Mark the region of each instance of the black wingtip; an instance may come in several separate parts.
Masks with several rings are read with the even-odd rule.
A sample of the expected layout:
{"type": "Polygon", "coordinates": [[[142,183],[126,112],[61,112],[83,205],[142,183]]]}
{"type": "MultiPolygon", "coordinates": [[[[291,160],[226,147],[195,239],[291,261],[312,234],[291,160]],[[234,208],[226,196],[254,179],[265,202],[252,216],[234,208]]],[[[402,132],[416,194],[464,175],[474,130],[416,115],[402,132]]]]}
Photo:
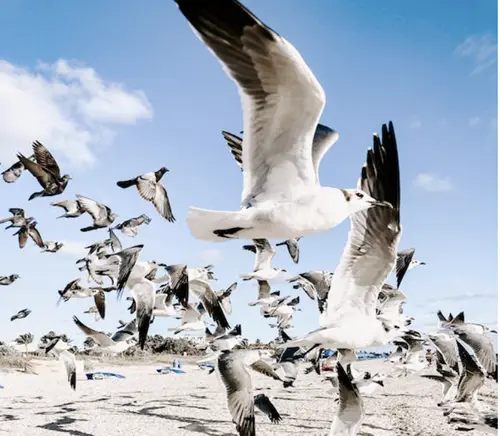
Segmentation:
{"type": "Polygon", "coordinates": [[[138,342],[141,350],[144,350],[145,345],[147,338],[149,329],[151,322],[151,315],[146,313],[145,313],[137,320],[138,328],[138,335],[139,339],[138,342]]]}
{"type": "Polygon", "coordinates": [[[72,372],[70,378],[70,385],[73,390],[76,390],[76,372],[72,372]]]}

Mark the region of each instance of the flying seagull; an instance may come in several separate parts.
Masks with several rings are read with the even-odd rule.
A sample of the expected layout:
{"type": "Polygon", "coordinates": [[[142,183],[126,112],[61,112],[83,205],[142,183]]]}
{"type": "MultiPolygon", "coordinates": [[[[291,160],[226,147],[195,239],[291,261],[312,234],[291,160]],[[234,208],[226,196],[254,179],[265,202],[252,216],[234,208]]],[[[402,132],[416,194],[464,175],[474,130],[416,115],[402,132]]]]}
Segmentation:
{"type": "Polygon", "coordinates": [[[175,222],[167,192],[163,185],[159,182],[165,173],[169,171],[166,167],[162,167],[157,171],[144,174],[129,180],[116,182],[118,186],[124,189],[128,188],[132,186],[136,186],[138,191],[142,198],[153,203],[160,215],[170,222],[175,222]]]}
{"type": "Polygon", "coordinates": [[[406,329],[402,325],[397,329],[390,323],[376,315],[378,294],[395,265],[397,249],[401,235],[400,216],[400,181],[398,151],[393,125],[382,125],[382,138],[373,135],[373,149],[368,150],[366,162],[362,169],[358,187],[378,199],[391,203],[391,208],[375,208],[362,211],[350,216],[351,226],[347,242],[339,263],[332,277],[325,310],[320,316],[320,329],[312,332],[304,338],[291,342],[295,345],[325,346],[323,348],[343,348],[351,350],[370,347],[383,346],[402,334],[406,329]]]}
{"type": "Polygon", "coordinates": [[[241,203],[245,207],[237,211],[215,211],[191,207],[186,220],[191,232],[197,239],[212,241],[224,241],[232,238],[247,239],[278,238],[286,239],[322,232],[338,225],[353,213],[376,206],[388,206],[358,189],[339,189],[321,186],[312,158],[312,146],[314,133],[325,103],[325,92],[296,49],[287,41],[264,24],[236,0],[203,1],[176,0],[179,9],[209,49],[219,58],[228,74],[237,84],[240,92],[243,112],[244,147],[242,156],[244,184],[241,203]]]}
{"type": "Polygon", "coordinates": [[[33,193],[28,199],[31,200],[38,197],[55,196],[63,193],[71,177],[68,174],[61,176],[60,169],[56,161],[50,152],[40,142],[36,141],[32,145],[36,161],[37,162],[32,161],[19,153],[17,156],[20,161],[24,166],[37,180],[43,189],[42,191],[33,193]]]}
{"type": "Polygon", "coordinates": [[[413,259],[414,254],[416,249],[410,248],[397,253],[397,260],[395,268],[397,280],[397,288],[399,288],[403,278],[405,276],[406,272],[414,268],[419,265],[426,265],[426,263],[413,259]]]}
{"type": "Polygon", "coordinates": [[[55,253],[61,249],[64,245],[63,243],[54,241],[44,241],[44,246],[42,252],[55,253]]]}
{"type": "Polygon", "coordinates": [[[114,221],[118,215],[112,212],[110,208],[103,204],[96,201],[80,195],[77,195],[79,205],[82,210],[87,213],[92,217],[94,222],[92,226],[86,227],[81,229],[82,232],[86,232],[98,229],[103,228],[109,227],[114,221]]]}
{"type": "Polygon", "coordinates": [[[80,202],[77,200],[64,200],[62,201],[49,203],[53,206],[62,208],[66,213],[56,218],[75,218],[80,216],[86,212],[81,206],[80,202]]]}
{"type": "Polygon", "coordinates": [[[275,250],[267,239],[252,239],[253,245],[244,245],[242,249],[255,253],[254,273],[242,274],[241,277],[245,280],[249,280],[253,279],[258,280],[272,280],[278,277],[282,272],[286,272],[286,270],[281,268],[272,268],[272,259],[275,254],[275,250]]]}
{"type": "Polygon", "coordinates": [[[18,311],[17,314],[13,315],[10,320],[13,321],[17,319],[22,319],[27,317],[31,312],[31,310],[29,309],[25,309],[18,311]]]}
{"type": "Polygon", "coordinates": [[[217,292],[216,293],[218,299],[221,306],[224,310],[226,314],[230,315],[232,312],[232,306],[230,297],[232,293],[237,287],[238,282],[234,282],[225,290],[221,290],[217,292]]]}
{"type": "Polygon", "coordinates": [[[296,238],[292,238],[282,242],[276,244],[276,246],[286,246],[289,254],[295,264],[298,264],[299,260],[299,254],[300,254],[298,242],[301,238],[302,237],[298,237],[296,238]]]}
{"type": "Polygon", "coordinates": [[[11,285],[13,283],[18,279],[20,278],[20,276],[16,274],[13,274],[9,276],[0,276],[0,285],[5,286],[11,285]]]}
{"type": "MultiPolygon", "coordinates": [[[[25,168],[22,162],[19,160],[6,170],[1,173],[4,181],[7,183],[12,183],[16,182],[23,172],[25,168]]],[[[36,161],[35,155],[32,155],[27,159],[33,162],[37,162],[36,161]]]]}
{"type": "Polygon", "coordinates": [[[45,354],[52,352],[58,356],[58,359],[64,363],[66,371],[69,384],[72,389],[76,391],[76,360],[75,355],[67,351],[68,345],[61,341],[61,336],[54,336],[45,348],[45,354]],[[58,346],[63,343],[65,345],[58,346]]]}
{"type": "Polygon", "coordinates": [[[224,328],[230,328],[230,326],[225,315],[218,297],[208,282],[199,279],[189,280],[189,292],[196,296],[202,303],[204,307],[216,323],[224,328]]]}
{"type": "Polygon", "coordinates": [[[255,400],[253,394],[253,390],[251,377],[249,369],[252,369],[276,380],[281,380],[269,364],[262,360],[262,356],[260,350],[233,349],[222,352],[218,358],[217,364],[217,368],[227,392],[227,406],[230,413],[236,426],[237,433],[241,436],[255,436],[255,400]]]}

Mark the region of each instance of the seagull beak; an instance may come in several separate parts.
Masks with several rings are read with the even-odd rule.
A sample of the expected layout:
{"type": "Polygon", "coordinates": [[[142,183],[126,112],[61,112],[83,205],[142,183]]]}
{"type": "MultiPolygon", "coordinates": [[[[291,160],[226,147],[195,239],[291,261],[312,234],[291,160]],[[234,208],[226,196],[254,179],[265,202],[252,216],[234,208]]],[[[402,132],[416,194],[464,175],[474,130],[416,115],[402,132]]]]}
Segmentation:
{"type": "Polygon", "coordinates": [[[393,209],[393,205],[390,203],[386,201],[378,201],[374,200],[376,201],[372,201],[369,203],[373,206],[372,207],[380,206],[381,207],[388,207],[392,209],[393,209]]]}

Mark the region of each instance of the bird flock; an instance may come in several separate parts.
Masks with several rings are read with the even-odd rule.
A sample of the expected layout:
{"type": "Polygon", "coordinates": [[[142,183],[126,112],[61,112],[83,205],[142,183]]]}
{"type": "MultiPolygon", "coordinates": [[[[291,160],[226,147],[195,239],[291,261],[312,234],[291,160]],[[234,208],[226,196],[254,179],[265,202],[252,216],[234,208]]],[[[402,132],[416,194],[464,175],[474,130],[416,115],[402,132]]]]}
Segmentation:
{"type": "MultiPolygon", "coordinates": [[[[143,349],[151,323],[157,318],[170,317],[180,322],[170,329],[174,335],[187,331],[205,331],[205,341],[196,346],[207,353],[198,363],[212,362],[227,392],[227,406],[239,436],[256,435],[255,407],[276,424],[284,420],[267,395],[254,392],[251,369],[293,389],[302,364],[307,366],[304,372],[322,374],[326,367],[333,370],[324,380],[339,392],[328,435],[353,436],[359,433],[365,414],[363,398],[384,387],[384,378],[419,374],[430,367],[424,355],[425,347],[434,348],[435,373],[421,376],[443,384],[443,393],[439,405],[447,417],[468,415],[478,423],[496,427],[496,418],[485,414],[478,401],[478,393],[488,377],[497,380],[497,359],[490,335],[495,332],[482,325],[466,322],[464,312],[446,317],[439,310],[437,330],[426,335],[411,328],[414,318],[402,313],[407,297],[399,287],[409,270],[426,263],[415,259],[415,249],[398,250],[402,233],[399,155],[393,122],[382,125],[381,135],[374,134],[355,189],[325,187],[320,184],[319,169],[322,158],[338,139],[340,134],[319,122],[326,100],[324,89],[293,45],[262,22],[236,0],[175,0],[181,14],[186,18],[194,32],[221,63],[225,72],[236,84],[242,101],[243,137],[222,130],[223,137],[244,178],[240,205],[232,211],[219,211],[190,207],[186,221],[193,238],[216,243],[236,239],[247,240],[242,249],[254,255],[254,268],[238,278],[256,284],[257,296],[248,305],[259,309],[260,314],[277,333],[274,355],[268,350],[250,348],[240,323],[232,326],[228,319],[232,314],[231,294],[237,289],[238,281],[223,289],[214,289],[215,274],[213,264],[199,268],[140,260],[142,245],[124,246],[117,233],[132,238],[153,220],[144,213],[116,224],[118,216],[109,206],[82,195],[50,203],[65,212],[59,218],[90,218],[82,233],[106,229],[108,237],[86,247],[88,254],[76,263],[83,274],[60,289],[58,304],[74,298],[93,299],[93,305],[83,313],[105,320],[107,294],[115,293],[119,300],[127,289],[130,313],[136,316],[128,322],[121,322],[113,336],[90,328],[75,315],[72,321],[106,353],[121,353],[136,344],[143,349]],[[300,261],[300,239],[334,228],[348,218],[351,224],[343,252],[333,271],[309,271],[290,276],[286,270],[272,265],[277,248],[286,249],[295,265],[300,261]],[[287,281],[295,291],[303,290],[306,298],[317,301],[318,321],[307,334],[293,338],[285,331],[293,327],[294,314],[300,310],[300,296],[282,295],[270,285],[277,280],[287,281]],[[355,369],[356,350],[392,345],[395,349],[386,362],[387,374],[372,374],[355,369]],[[336,350],[333,356],[323,359],[325,350],[336,350]],[[397,285],[388,284],[392,272],[397,285]]],[[[13,183],[27,170],[43,189],[30,195],[29,200],[63,195],[71,177],[62,174],[54,157],[43,144],[35,140],[30,158],[18,153],[16,162],[2,173],[5,183],[13,183]]],[[[152,204],[161,218],[172,224],[176,221],[162,178],[170,170],[163,168],[116,183],[122,189],[136,188],[141,197],[152,204]]],[[[21,250],[30,238],[43,252],[56,253],[64,243],[44,240],[34,217],[28,217],[23,208],[9,208],[10,217],[0,220],[14,230],[21,250]]],[[[45,347],[46,353],[54,353],[64,363],[71,388],[76,389],[76,361],[67,344],[56,334],[45,347]]],[[[0,277],[0,285],[7,286],[21,278],[15,274],[0,277]]],[[[11,321],[28,317],[32,310],[25,308],[12,316],[11,321]]]]}

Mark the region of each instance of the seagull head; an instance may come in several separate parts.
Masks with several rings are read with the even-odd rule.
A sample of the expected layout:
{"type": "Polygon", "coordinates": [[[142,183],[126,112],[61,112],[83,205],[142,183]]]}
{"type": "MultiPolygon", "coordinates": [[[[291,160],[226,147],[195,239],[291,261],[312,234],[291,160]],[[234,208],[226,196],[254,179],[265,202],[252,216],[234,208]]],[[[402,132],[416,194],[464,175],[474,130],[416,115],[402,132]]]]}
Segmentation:
{"type": "Polygon", "coordinates": [[[359,189],[343,189],[342,191],[345,199],[347,203],[350,214],[364,210],[373,207],[386,207],[393,208],[392,204],[386,201],[379,201],[375,199],[363,191],[359,189]]]}

